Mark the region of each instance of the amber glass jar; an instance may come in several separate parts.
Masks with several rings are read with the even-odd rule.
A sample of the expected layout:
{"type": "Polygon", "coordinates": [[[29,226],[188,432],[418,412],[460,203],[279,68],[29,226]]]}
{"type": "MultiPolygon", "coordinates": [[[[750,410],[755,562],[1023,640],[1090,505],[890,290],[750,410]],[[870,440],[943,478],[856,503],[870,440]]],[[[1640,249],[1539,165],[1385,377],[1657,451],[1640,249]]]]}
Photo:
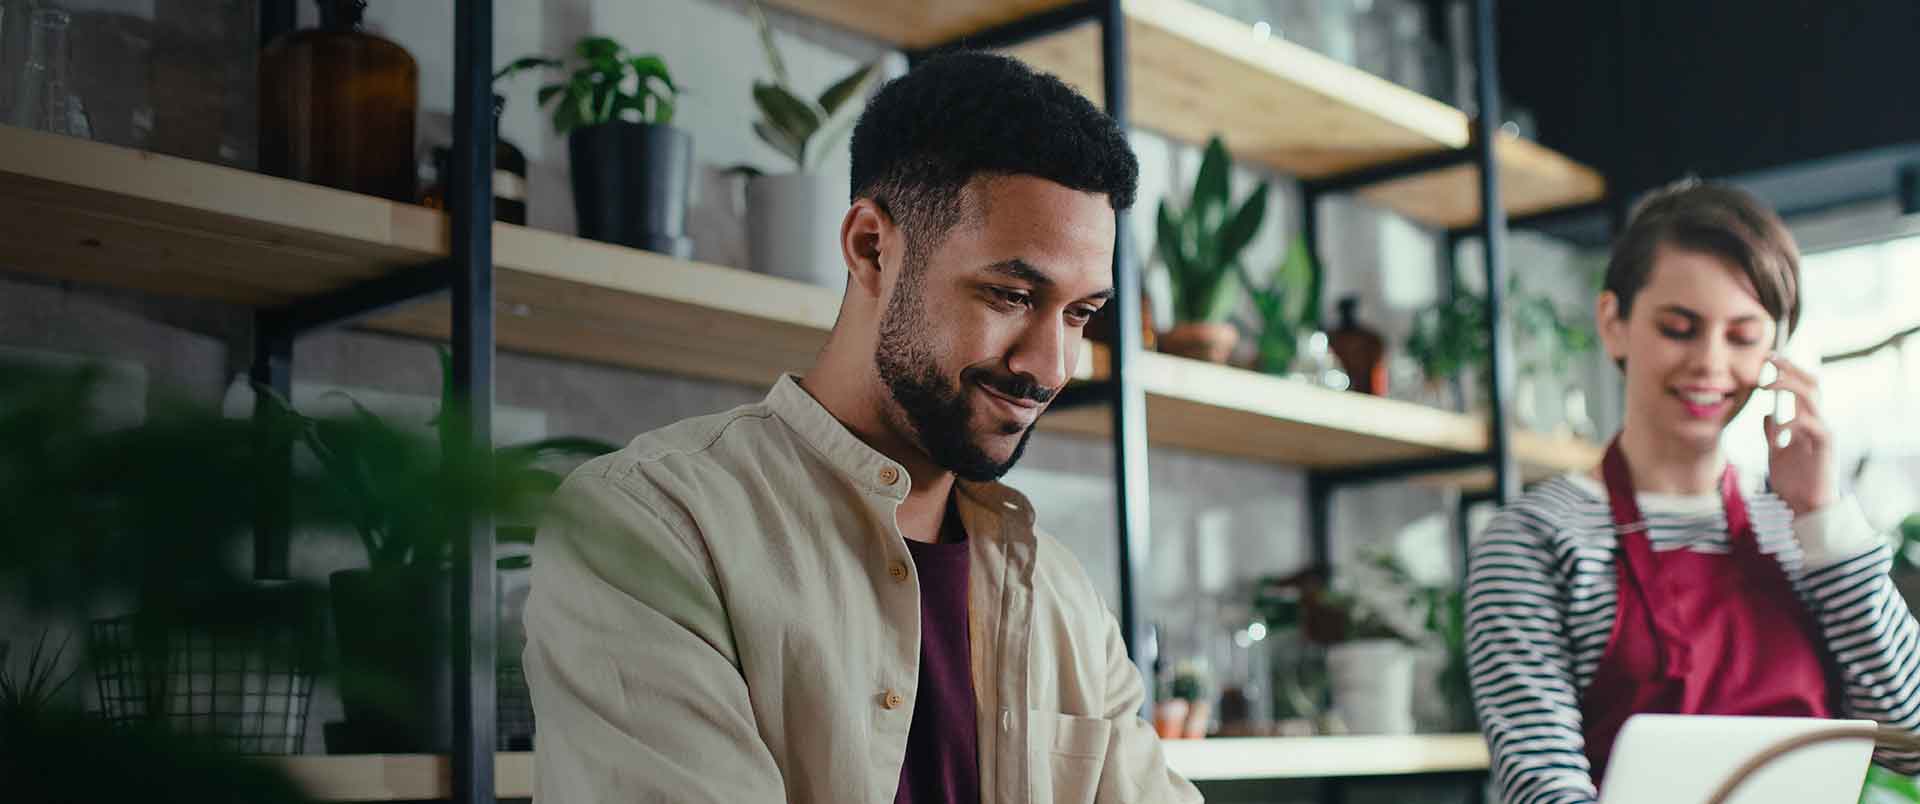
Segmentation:
{"type": "Polygon", "coordinates": [[[415,188],[414,136],[418,91],[418,69],[415,60],[399,44],[361,30],[365,0],[320,0],[321,27],[288,34],[270,43],[260,56],[260,169],[269,174],[402,201],[412,201],[415,188]]]}

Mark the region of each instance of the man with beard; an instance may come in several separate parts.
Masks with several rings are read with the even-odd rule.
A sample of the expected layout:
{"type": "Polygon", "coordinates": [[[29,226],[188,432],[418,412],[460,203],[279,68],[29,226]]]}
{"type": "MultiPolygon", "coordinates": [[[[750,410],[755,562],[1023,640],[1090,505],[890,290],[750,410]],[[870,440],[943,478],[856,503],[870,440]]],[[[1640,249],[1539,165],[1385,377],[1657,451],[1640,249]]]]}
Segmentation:
{"type": "Polygon", "coordinates": [[[1138,164],[1114,122],[1062,83],[1002,57],[967,52],[932,59],[877,92],[852,136],[852,203],[840,231],[849,282],[829,341],[805,376],[783,376],[763,402],[667,426],[577,470],[562,487],[537,542],[524,660],[537,714],[538,799],[544,804],[599,802],[1197,802],[1195,788],[1168,770],[1152,728],[1139,717],[1144,688],[1114,620],[1074,557],[1034,528],[1034,509],[1019,493],[996,482],[1018,459],[1037,417],[1074,372],[1084,325],[1111,296],[1115,215],[1133,202],[1138,164]]]}

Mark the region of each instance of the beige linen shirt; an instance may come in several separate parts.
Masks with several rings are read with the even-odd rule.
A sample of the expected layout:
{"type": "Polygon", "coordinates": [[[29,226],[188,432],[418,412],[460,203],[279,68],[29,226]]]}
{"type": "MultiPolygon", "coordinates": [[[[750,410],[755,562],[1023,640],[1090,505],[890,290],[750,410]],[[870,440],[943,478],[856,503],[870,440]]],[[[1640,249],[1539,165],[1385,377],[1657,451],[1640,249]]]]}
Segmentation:
{"type": "MultiPolygon", "coordinates": [[[[643,434],[621,451],[590,461],[566,479],[536,543],[524,662],[537,716],[537,800],[543,804],[622,802],[891,804],[899,781],[917,689],[920,629],[918,576],[894,516],[911,483],[903,468],[858,440],[788,375],[761,402],[643,434]]],[[[1002,485],[959,483],[956,505],[971,543],[970,618],[983,802],[1199,802],[1198,791],[1167,768],[1156,734],[1138,715],[1144,690],[1113,618],[1071,553],[1034,528],[1034,511],[1022,495],[1002,485]]]]}

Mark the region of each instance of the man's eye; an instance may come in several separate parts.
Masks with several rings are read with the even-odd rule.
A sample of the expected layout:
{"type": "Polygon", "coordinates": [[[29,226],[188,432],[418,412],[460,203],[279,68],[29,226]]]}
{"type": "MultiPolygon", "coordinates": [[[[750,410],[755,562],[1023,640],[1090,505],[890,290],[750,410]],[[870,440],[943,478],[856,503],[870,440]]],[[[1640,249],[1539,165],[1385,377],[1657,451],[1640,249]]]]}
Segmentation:
{"type": "Polygon", "coordinates": [[[997,301],[1006,304],[1025,307],[1031,305],[1031,297],[1025,293],[999,288],[992,288],[991,293],[997,301]]]}
{"type": "Polygon", "coordinates": [[[1075,326],[1084,326],[1097,313],[1097,309],[1093,308],[1080,307],[1078,308],[1068,308],[1066,315],[1068,321],[1075,326]]]}

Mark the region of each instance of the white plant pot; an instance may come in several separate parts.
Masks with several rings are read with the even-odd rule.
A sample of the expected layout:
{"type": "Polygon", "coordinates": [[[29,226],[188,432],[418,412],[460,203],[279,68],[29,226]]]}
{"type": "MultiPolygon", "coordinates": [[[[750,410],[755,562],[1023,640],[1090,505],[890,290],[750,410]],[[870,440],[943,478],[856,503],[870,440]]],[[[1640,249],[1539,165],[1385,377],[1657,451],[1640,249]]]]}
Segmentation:
{"type": "Polygon", "coordinates": [[[838,290],[845,288],[847,271],[840,246],[841,223],[849,204],[844,178],[801,174],[755,176],[749,179],[746,192],[750,266],[754,271],[838,290]]]}
{"type": "Polygon", "coordinates": [[[1416,655],[1407,645],[1393,640],[1363,640],[1336,645],[1328,650],[1327,659],[1333,710],[1353,734],[1401,735],[1413,733],[1412,695],[1416,655]]]}

